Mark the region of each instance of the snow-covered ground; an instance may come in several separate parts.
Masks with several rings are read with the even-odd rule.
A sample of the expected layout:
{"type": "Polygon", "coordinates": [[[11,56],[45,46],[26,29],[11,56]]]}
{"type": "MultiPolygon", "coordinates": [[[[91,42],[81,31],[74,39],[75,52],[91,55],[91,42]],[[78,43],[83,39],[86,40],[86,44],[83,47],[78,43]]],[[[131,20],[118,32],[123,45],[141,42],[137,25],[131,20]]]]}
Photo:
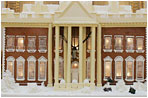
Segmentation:
{"type": "Polygon", "coordinates": [[[138,82],[131,86],[132,87],[136,89],[136,94],[132,94],[128,92],[130,87],[130,86],[125,85],[124,81],[122,80],[118,82],[116,86],[112,86],[108,84],[107,84],[103,87],[95,87],[95,90],[91,90],[89,87],[85,87],[81,89],[77,90],[69,91],[71,90],[54,90],[54,88],[52,87],[46,87],[42,84],[41,86],[37,86],[35,83],[31,83],[27,86],[17,86],[19,85],[15,83],[13,78],[11,77],[9,72],[7,72],[6,74],[5,72],[5,76],[1,81],[1,96],[5,97],[9,97],[26,96],[26,97],[31,96],[37,97],[38,96],[70,96],[144,96],[142,97],[147,96],[147,83],[142,83],[138,82]],[[112,92],[105,92],[102,90],[106,87],[110,87],[112,88],[112,92]]]}

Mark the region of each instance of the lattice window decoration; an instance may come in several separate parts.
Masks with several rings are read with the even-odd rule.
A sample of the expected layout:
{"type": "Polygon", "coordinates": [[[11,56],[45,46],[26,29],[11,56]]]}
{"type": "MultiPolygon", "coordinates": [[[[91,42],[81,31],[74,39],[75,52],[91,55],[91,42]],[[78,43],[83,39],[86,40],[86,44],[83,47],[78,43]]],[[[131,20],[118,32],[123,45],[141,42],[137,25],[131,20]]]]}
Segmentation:
{"type": "Polygon", "coordinates": [[[46,75],[47,63],[47,59],[43,56],[41,56],[38,60],[38,80],[41,81],[46,81],[46,75]]]}
{"type": "Polygon", "coordinates": [[[144,36],[136,36],[136,52],[139,53],[143,53],[144,51],[144,36]]]}
{"type": "Polygon", "coordinates": [[[46,42],[47,38],[46,36],[39,36],[39,50],[37,50],[41,53],[46,53],[47,51],[47,40],[46,42]]]}
{"type": "Polygon", "coordinates": [[[114,59],[115,63],[115,80],[119,80],[123,78],[123,58],[120,56],[118,56],[114,59]]]}
{"type": "Polygon", "coordinates": [[[107,80],[108,78],[112,78],[112,58],[109,56],[108,56],[104,58],[104,80],[107,80]]]}
{"type": "Polygon", "coordinates": [[[15,50],[15,36],[13,35],[7,35],[6,38],[7,42],[6,47],[6,51],[9,52],[14,52],[15,50]]]}
{"type": "Polygon", "coordinates": [[[134,79],[134,58],[133,58],[130,56],[129,56],[125,59],[126,63],[126,80],[129,81],[133,81],[134,79]]]}
{"type": "Polygon", "coordinates": [[[17,43],[16,50],[18,52],[24,52],[25,50],[25,36],[19,35],[15,37],[17,38],[17,43]]]}
{"type": "Polygon", "coordinates": [[[142,56],[138,56],[136,59],[136,80],[139,81],[143,81],[144,79],[144,64],[145,58],[142,56]]]}
{"type": "Polygon", "coordinates": [[[123,35],[116,35],[114,36],[115,42],[114,51],[117,52],[123,52],[123,35]]]}
{"type": "Polygon", "coordinates": [[[112,35],[104,35],[104,50],[103,48],[104,52],[112,52],[112,35]]]}
{"type": "Polygon", "coordinates": [[[130,52],[133,53],[134,51],[134,36],[126,36],[126,52],[130,52]]]}
{"type": "Polygon", "coordinates": [[[21,56],[16,59],[17,63],[17,80],[24,80],[25,78],[25,70],[24,72],[25,68],[24,70],[25,63],[25,59],[21,56]]]}
{"type": "Polygon", "coordinates": [[[10,71],[12,76],[14,77],[14,64],[15,58],[12,56],[8,56],[10,57],[7,57],[6,61],[7,59],[7,70],[9,70],[10,71]]]}
{"type": "Polygon", "coordinates": [[[36,36],[28,36],[28,47],[27,51],[31,53],[37,52],[36,51],[36,36]]]}
{"type": "Polygon", "coordinates": [[[36,58],[34,56],[30,56],[27,58],[28,64],[28,80],[33,81],[35,80],[36,70],[36,58]]]}

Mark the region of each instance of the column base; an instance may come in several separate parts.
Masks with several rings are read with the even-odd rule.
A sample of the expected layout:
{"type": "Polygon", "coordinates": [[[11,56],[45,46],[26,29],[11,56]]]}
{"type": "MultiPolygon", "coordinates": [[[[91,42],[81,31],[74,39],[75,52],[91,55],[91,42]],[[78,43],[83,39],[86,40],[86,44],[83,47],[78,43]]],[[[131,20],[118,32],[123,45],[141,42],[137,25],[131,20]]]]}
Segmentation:
{"type": "Polygon", "coordinates": [[[80,89],[84,87],[84,83],[78,83],[78,88],[80,89]]]}
{"type": "Polygon", "coordinates": [[[95,90],[95,83],[90,83],[90,88],[93,90],[95,90]]]}
{"type": "Polygon", "coordinates": [[[97,84],[97,87],[102,87],[102,84],[97,84]]]}
{"type": "Polygon", "coordinates": [[[53,85],[54,84],[50,83],[46,85],[49,87],[53,87],[53,85]]]}

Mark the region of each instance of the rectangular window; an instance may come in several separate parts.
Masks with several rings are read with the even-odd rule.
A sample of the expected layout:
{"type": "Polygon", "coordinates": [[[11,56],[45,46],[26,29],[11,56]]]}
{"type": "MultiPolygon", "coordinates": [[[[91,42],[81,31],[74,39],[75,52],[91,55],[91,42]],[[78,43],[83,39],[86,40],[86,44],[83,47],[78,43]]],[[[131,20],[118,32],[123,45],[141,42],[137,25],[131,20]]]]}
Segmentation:
{"type": "Polygon", "coordinates": [[[143,79],[143,66],[144,62],[142,61],[137,61],[137,79],[143,79]]]}
{"type": "Polygon", "coordinates": [[[132,36],[127,36],[126,39],[126,51],[129,52],[134,52],[134,37],[132,36]]]}
{"type": "Polygon", "coordinates": [[[22,61],[18,61],[17,64],[17,79],[20,80],[24,80],[24,62],[22,61]]]}
{"type": "Polygon", "coordinates": [[[122,53],[123,47],[123,36],[119,35],[115,35],[115,47],[114,48],[116,52],[119,52],[119,50],[121,50],[120,53],[121,51],[122,53]]]}
{"type": "Polygon", "coordinates": [[[29,75],[28,80],[35,80],[35,62],[33,61],[29,61],[29,65],[28,68],[29,66],[28,71],[28,77],[29,75]]]}
{"type": "Polygon", "coordinates": [[[7,70],[9,70],[13,76],[13,69],[14,61],[7,61],[7,70]]]}
{"type": "Polygon", "coordinates": [[[144,37],[143,36],[139,37],[141,36],[137,37],[136,38],[136,46],[137,50],[135,51],[140,52],[144,52],[144,48],[143,50],[144,46],[144,37]]]}
{"type": "Polygon", "coordinates": [[[15,36],[11,35],[7,35],[6,38],[7,42],[6,46],[7,44],[6,49],[6,51],[9,52],[14,52],[15,48],[15,36]]]}
{"type": "Polygon", "coordinates": [[[26,51],[31,52],[35,52],[36,50],[36,37],[34,36],[28,36],[28,50],[26,51]]]}
{"type": "Polygon", "coordinates": [[[111,78],[111,65],[112,67],[111,61],[105,61],[105,79],[109,78],[110,76],[111,78]]]}
{"type": "Polygon", "coordinates": [[[63,62],[59,62],[59,77],[60,79],[64,79],[64,73],[63,62]]]}
{"type": "Polygon", "coordinates": [[[46,62],[42,61],[40,61],[39,64],[39,80],[44,81],[46,80],[46,62]]]}
{"type": "Polygon", "coordinates": [[[25,42],[24,44],[25,38],[25,36],[16,36],[17,38],[17,50],[15,51],[20,52],[24,52],[25,50],[25,44],[24,46],[25,42]]]}
{"type": "Polygon", "coordinates": [[[127,79],[132,80],[133,78],[133,61],[127,61],[127,69],[126,76],[127,74],[127,79]]]}
{"type": "Polygon", "coordinates": [[[91,37],[89,37],[87,41],[87,50],[91,50],[91,37]]]}
{"type": "Polygon", "coordinates": [[[112,36],[110,35],[104,35],[104,52],[111,52],[112,50],[112,36]]]}
{"type": "Polygon", "coordinates": [[[116,61],[115,65],[116,67],[116,79],[122,79],[122,61],[116,61]]]}
{"type": "Polygon", "coordinates": [[[46,42],[47,44],[46,40],[47,40],[46,36],[39,36],[39,52],[41,52],[45,53],[47,51],[47,47],[46,42]]]}

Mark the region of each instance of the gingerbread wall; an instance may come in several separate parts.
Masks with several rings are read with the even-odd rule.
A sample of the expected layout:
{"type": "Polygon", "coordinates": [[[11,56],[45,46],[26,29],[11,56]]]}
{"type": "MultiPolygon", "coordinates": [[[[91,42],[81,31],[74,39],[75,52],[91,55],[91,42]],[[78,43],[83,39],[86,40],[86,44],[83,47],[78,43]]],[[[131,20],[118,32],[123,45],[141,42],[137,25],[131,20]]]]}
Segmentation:
{"type": "MultiPolygon", "coordinates": [[[[47,36],[47,40],[45,41],[48,41],[48,29],[46,28],[22,28],[22,27],[20,28],[16,27],[18,28],[8,27],[10,28],[6,28],[6,35],[16,35],[14,36],[20,35],[24,35],[25,37],[25,52],[7,52],[5,49],[5,69],[7,69],[7,63],[6,58],[10,56],[13,56],[15,58],[14,67],[14,78],[16,82],[21,84],[22,85],[26,85],[27,83],[36,82],[40,84],[41,82],[42,81],[38,81],[38,61],[36,61],[36,77],[35,81],[29,81],[27,80],[28,70],[28,66],[27,66],[28,64],[27,59],[29,56],[33,56],[37,59],[38,59],[42,56],[44,56],[47,60],[48,58],[48,51],[45,53],[39,53],[38,49],[39,47],[39,41],[38,36],[47,36]],[[17,73],[16,69],[17,71],[16,66],[16,59],[20,56],[22,56],[25,60],[25,80],[21,81],[16,80],[17,73]],[[27,49],[28,39],[27,41],[27,36],[36,36],[36,52],[34,53],[28,53],[27,49]]],[[[46,72],[46,78],[45,85],[47,85],[48,77],[48,71],[47,69],[46,72]]],[[[17,41],[15,37],[15,49],[16,47],[17,41]]],[[[48,44],[46,44],[47,46],[48,49],[48,44]]],[[[48,64],[48,62],[46,63],[48,64]]],[[[48,70],[48,66],[47,67],[48,70]]],[[[7,40],[6,41],[7,43],[7,40]]]]}
{"type": "MultiPolygon", "coordinates": [[[[104,78],[104,58],[108,56],[109,56],[113,59],[112,64],[112,78],[114,81],[115,77],[115,64],[114,60],[116,56],[122,56],[123,58],[123,78],[127,85],[128,84],[133,84],[131,83],[135,82],[136,76],[136,59],[134,62],[134,81],[132,81],[130,82],[125,80],[126,74],[126,64],[125,59],[129,56],[133,57],[135,60],[137,56],[142,55],[146,60],[146,46],[145,48],[146,42],[146,29],[143,27],[110,27],[106,28],[108,27],[104,28],[106,27],[102,28],[102,50],[101,48],[102,54],[102,85],[103,85],[107,82],[103,80],[104,78]],[[136,51],[133,53],[128,53],[124,50],[126,50],[126,36],[134,36],[134,50],[136,50],[136,36],[144,36],[144,51],[145,49],[144,53],[137,53],[136,51]],[[123,35],[123,52],[121,53],[115,53],[114,50],[114,35],[123,35]],[[112,35],[112,52],[105,52],[103,51],[104,39],[104,35],[112,35]]],[[[144,80],[146,77],[146,61],[145,59],[144,66],[144,80]]],[[[116,81],[113,83],[111,84],[116,84],[117,81],[116,81]]]]}

